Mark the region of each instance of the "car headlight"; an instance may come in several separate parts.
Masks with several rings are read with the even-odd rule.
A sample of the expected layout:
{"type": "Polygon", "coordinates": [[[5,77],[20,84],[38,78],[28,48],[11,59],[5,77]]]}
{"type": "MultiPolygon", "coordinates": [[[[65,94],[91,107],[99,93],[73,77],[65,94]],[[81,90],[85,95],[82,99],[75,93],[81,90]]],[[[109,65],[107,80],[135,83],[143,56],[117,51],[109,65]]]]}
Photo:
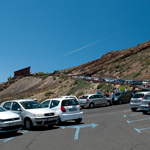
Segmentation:
{"type": "Polygon", "coordinates": [[[35,114],[36,117],[44,117],[44,114],[35,114]]]}

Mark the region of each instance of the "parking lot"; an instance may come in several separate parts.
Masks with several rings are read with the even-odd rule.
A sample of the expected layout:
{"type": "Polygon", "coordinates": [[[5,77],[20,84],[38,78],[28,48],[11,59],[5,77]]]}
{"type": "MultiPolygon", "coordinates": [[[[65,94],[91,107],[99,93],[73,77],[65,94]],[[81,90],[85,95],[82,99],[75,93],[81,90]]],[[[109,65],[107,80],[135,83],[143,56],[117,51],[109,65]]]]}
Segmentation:
{"type": "Polygon", "coordinates": [[[64,123],[60,126],[55,126],[51,129],[47,127],[40,127],[36,128],[32,131],[22,130],[17,133],[18,134],[12,135],[1,135],[0,140],[0,149],[5,150],[12,150],[16,149],[23,150],[39,150],[44,149],[42,150],[53,149],[60,150],[65,149],[69,150],[80,149],[85,150],[83,149],[90,150],[96,149],[107,150],[128,150],[132,149],[141,150],[148,149],[150,145],[149,139],[150,133],[150,114],[143,115],[141,111],[133,112],[130,109],[129,103],[126,104],[109,106],[107,107],[104,106],[91,109],[87,108],[83,109],[84,114],[82,123],[77,125],[72,121],[64,123]]]}

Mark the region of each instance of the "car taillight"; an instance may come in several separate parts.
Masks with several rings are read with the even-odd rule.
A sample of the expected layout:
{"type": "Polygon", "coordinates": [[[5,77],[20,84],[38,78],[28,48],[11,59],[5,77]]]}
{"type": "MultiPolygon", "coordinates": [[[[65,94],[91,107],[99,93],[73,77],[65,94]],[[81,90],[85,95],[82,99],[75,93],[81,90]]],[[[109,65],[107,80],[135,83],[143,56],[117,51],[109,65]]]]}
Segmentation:
{"type": "Polygon", "coordinates": [[[145,96],[143,96],[141,100],[142,101],[145,96]]]}
{"type": "Polygon", "coordinates": [[[81,106],[79,104],[80,110],[81,111],[82,110],[81,106]]]}
{"type": "Polygon", "coordinates": [[[132,99],[130,99],[130,102],[132,102],[132,99]]]}
{"type": "Polygon", "coordinates": [[[62,112],[66,112],[66,109],[62,106],[61,105],[61,110],[62,112]]]}
{"type": "Polygon", "coordinates": [[[148,103],[148,107],[150,108],[150,103],[148,103]]]}
{"type": "Polygon", "coordinates": [[[89,101],[88,97],[87,96],[86,101],[89,101]]]}

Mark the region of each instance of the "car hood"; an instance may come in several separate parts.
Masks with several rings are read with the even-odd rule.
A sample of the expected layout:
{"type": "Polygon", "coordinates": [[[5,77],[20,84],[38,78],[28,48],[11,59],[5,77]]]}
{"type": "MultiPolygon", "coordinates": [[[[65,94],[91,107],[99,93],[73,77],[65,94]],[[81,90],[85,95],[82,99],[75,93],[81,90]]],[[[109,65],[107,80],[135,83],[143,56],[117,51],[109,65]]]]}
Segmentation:
{"type": "Polygon", "coordinates": [[[8,119],[15,118],[19,117],[19,118],[21,117],[17,114],[9,111],[3,111],[5,112],[0,112],[0,119],[8,119]]]}
{"type": "Polygon", "coordinates": [[[42,114],[55,112],[47,108],[39,108],[37,109],[26,109],[26,111],[27,111],[34,114],[42,114]]]}

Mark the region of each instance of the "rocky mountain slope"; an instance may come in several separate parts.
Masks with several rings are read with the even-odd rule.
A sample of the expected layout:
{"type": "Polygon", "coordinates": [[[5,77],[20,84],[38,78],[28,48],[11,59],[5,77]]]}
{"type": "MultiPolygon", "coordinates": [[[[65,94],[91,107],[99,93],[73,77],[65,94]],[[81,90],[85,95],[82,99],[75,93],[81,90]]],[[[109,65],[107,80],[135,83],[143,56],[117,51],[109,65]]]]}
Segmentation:
{"type": "Polygon", "coordinates": [[[140,44],[134,47],[128,49],[115,51],[112,51],[104,55],[99,59],[95,60],[79,66],[63,70],[56,72],[60,76],[64,74],[65,75],[84,75],[88,76],[105,77],[123,78],[128,79],[136,79],[141,80],[146,79],[150,79],[150,40],[148,41],[140,44]]]}
{"type": "MultiPolygon", "coordinates": [[[[95,93],[99,84],[100,83],[84,82],[86,81],[76,80],[71,78],[68,76],[76,75],[80,75],[100,77],[112,77],[117,78],[132,79],[141,80],[150,79],[150,41],[147,41],[136,46],[128,49],[115,51],[112,51],[104,55],[99,59],[95,60],[79,66],[59,71],[54,71],[51,75],[45,78],[41,78],[38,76],[18,76],[11,79],[10,81],[0,84],[0,102],[10,99],[29,98],[36,98],[40,101],[48,98],[57,97],[68,94],[72,94],[78,96],[89,93],[95,93]]],[[[99,86],[101,91],[106,90],[110,91],[120,85],[117,85],[104,84],[99,86]]]]}

